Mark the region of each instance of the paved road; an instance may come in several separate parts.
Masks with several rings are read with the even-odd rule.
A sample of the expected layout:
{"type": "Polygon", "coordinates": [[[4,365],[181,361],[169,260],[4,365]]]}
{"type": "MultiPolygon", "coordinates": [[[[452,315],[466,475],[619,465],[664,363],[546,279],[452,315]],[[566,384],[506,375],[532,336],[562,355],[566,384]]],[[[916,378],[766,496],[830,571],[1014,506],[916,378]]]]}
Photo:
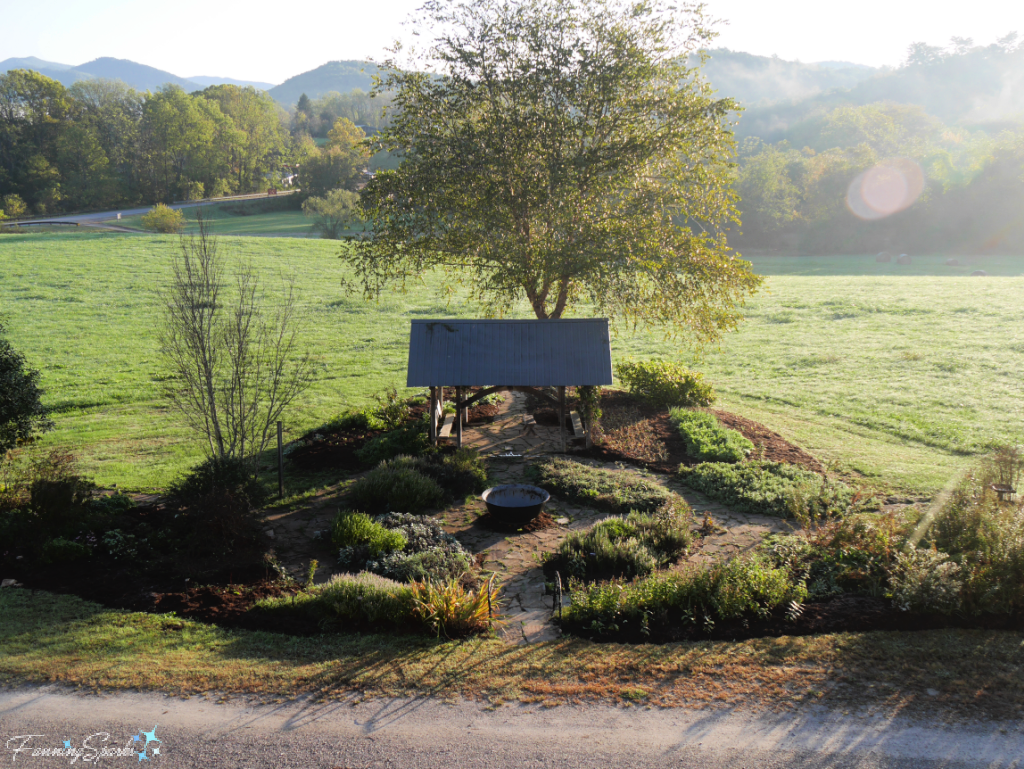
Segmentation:
{"type": "Polygon", "coordinates": [[[603,706],[575,706],[550,709],[516,704],[487,711],[482,703],[458,702],[449,705],[434,699],[385,699],[317,704],[309,700],[267,706],[234,700],[222,705],[206,698],[180,699],[151,694],[76,695],[52,688],[24,688],[0,691],[0,764],[17,767],[63,766],[75,756],[31,755],[34,748],[63,748],[66,739],[86,766],[90,748],[132,746],[124,755],[101,757],[104,766],[139,766],[138,750],[144,748],[149,767],[212,769],[242,768],[358,769],[387,766],[396,769],[478,768],[621,769],[664,767],[697,767],[704,769],[895,767],[917,768],[1014,767],[1024,766],[1024,731],[1018,721],[941,727],[899,718],[843,716],[822,710],[783,715],[754,715],[727,711],[649,710],[603,706]],[[144,730],[160,741],[146,744],[144,730]]]}
{"type": "MultiPolygon", "coordinates": [[[[39,224],[53,222],[91,223],[112,220],[116,220],[118,212],[124,217],[146,214],[151,210],[152,206],[137,208],[123,209],[85,214],[64,215],[30,220],[32,224],[39,224]]],[[[265,199],[272,196],[264,195],[249,195],[211,201],[202,201],[175,203],[167,206],[173,209],[183,209],[211,205],[224,202],[265,199]]],[[[283,192],[273,197],[279,197],[292,193],[283,192]]]]}

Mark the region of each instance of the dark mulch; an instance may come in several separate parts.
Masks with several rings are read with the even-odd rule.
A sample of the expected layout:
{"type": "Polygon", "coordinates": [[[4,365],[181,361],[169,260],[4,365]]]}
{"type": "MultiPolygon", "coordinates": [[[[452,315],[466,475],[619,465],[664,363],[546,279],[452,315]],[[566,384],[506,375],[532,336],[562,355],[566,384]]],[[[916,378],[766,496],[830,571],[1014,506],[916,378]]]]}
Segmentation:
{"type": "MultiPolygon", "coordinates": [[[[606,413],[613,409],[634,409],[642,415],[648,432],[663,444],[667,453],[667,458],[659,461],[645,461],[618,447],[600,446],[579,450],[575,454],[605,462],[628,462],[660,473],[675,473],[680,464],[691,466],[699,462],[687,456],[685,442],[671,423],[667,409],[653,406],[623,391],[602,390],[601,406],[606,413]]],[[[824,472],[821,464],[812,456],[761,424],[726,411],[714,410],[715,414],[726,427],[736,430],[749,439],[758,449],[765,460],[801,465],[815,472],[824,472]]],[[[557,415],[553,424],[557,425],[557,415]]]]}
{"type": "Polygon", "coordinates": [[[817,459],[802,449],[789,442],[780,435],[759,423],[725,411],[715,410],[713,412],[724,426],[741,433],[757,447],[763,447],[764,459],[798,465],[817,473],[824,473],[824,468],[817,459]]]}
{"type": "MultiPolygon", "coordinates": [[[[318,429],[309,432],[300,439],[304,443],[289,454],[289,463],[300,472],[340,471],[352,474],[369,470],[370,466],[360,461],[356,453],[369,441],[385,431],[363,430],[328,430],[318,429]]],[[[483,404],[468,409],[468,425],[476,425],[493,422],[499,410],[499,406],[494,404],[483,404]]],[[[407,424],[421,420],[427,405],[412,406],[407,424]]],[[[473,392],[479,388],[470,388],[473,392]]]]}
{"type": "Polygon", "coordinates": [[[734,641],[762,637],[800,636],[845,632],[932,630],[950,628],[978,628],[1004,630],[1018,630],[1024,628],[1024,617],[992,616],[968,618],[900,611],[884,599],[866,596],[844,595],[805,604],[799,618],[787,619],[785,610],[778,610],[765,619],[751,618],[717,622],[708,629],[698,623],[666,622],[655,616],[650,621],[649,634],[645,635],[639,627],[630,627],[629,622],[623,622],[617,633],[600,635],[586,627],[577,627],[568,622],[563,623],[564,629],[574,635],[602,642],[651,643],[708,640],[734,641]]]}
{"type": "Polygon", "coordinates": [[[252,610],[257,601],[266,598],[293,595],[298,591],[298,586],[285,584],[279,580],[261,580],[252,584],[205,585],[180,592],[153,594],[153,605],[145,610],[161,613],[173,612],[182,617],[216,625],[299,635],[312,635],[322,632],[319,623],[309,618],[294,616],[286,619],[252,610]]]}
{"type": "Polygon", "coordinates": [[[558,525],[548,512],[542,512],[526,524],[512,524],[498,520],[489,513],[485,513],[478,518],[476,523],[483,528],[494,531],[528,533],[544,530],[558,525]]]}

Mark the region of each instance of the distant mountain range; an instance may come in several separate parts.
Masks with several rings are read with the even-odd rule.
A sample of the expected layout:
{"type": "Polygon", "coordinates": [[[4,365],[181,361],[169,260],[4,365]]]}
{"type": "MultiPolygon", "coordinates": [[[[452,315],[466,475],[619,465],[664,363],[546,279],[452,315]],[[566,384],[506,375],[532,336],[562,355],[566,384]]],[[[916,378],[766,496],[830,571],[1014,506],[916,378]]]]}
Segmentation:
{"type": "MultiPolygon", "coordinates": [[[[121,80],[139,91],[155,91],[169,82],[191,92],[218,84],[249,86],[268,91],[275,100],[287,107],[295,104],[303,93],[314,99],[332,91],[344,93],[357,89],[369,91],[379,66],[370,62],[354,60],[331,61],[312,70],[292,77],[278,85],[262,82],[210,76],[185,77],[127,60],[105,57],[77,66],[47,61],[34,57],[8,59],[0,63],[0,72],[20,68],[35,70],[68,86],[81,79],[102,78],[121,80]]],[[[808,98],[836,88],[849,88],[877,74],[878,70],[866,66],[844,62],[828,62],[805,64],[721,49],[712,51],[704,72],[719,93],[735,98],[747,107],[808,98]]]]}
{"type": "Polygon", "coordinates": [[[155,91],[167,83],[177,85],[190,92],[203,89],[211,85],[224,84],[251,86],[268,91],[273,88],[273,84],[256,81],[248,81],[222,77],[202,76],[183,78],[171,73],[128,60],[104,57],[76,66],[47,61],[34,57],[8,59],[0,62],[0,72],[16,69],[31,69],[69,86],[78,80],[100,78],[120,80],[139,91],[155,91]]]}
{"type": "MultiPolygon", "coordinates": [[[[979,48],[964,56],[947,57],[934,65],[879,69],[843,61],[802,63],[722,49],[711,50],[702,72],[720,96],[735,98],[744,108],[737,131],[738,138],[755,135],[772,142],[784,138],[802,142],[801,129],[835,107],[885,101],[919,105],[948,124],[989,125],[1024,115],[1024,47],[1002,54],[979,48]]],[[[130,61],[106,57],[75,66],[28,57],[0,61],[0,72],[18,68],[32,69],[67,85],[84,78],[116,78],[137,89],[154,91],[169,82],[193,92],[215,84],[250,85],[267,91],[281,106],[292,107],[303,93],[313,99],[332,91],[347,93],[357,88],[368,92],[379,67],[371,62],[353,60],[333,61],[277,84],[207,76],[183,77],[130,61]]]]}
{"type": "Polygon", "coordinates": [[[885,71],[863,65],[834,61],[807,64],[723,49],[710,50],[703,72],[719,95],[734,98],[745,107],[761,106],[810,98],[834,89],[849,89],[885,71]]]}

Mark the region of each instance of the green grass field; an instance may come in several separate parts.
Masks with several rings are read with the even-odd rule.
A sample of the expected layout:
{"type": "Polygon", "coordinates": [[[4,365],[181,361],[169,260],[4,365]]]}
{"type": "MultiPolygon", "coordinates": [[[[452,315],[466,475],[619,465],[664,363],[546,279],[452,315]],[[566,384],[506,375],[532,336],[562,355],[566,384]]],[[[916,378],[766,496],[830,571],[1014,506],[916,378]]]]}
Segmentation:
{"type": "MultiPolygon", "coordinates": [[[[849,267],[834,259],[786,261],[749,306],[748,321],[699,364],[719,390],[722,406],[763,422],[820,456],[888,485],[919,493],[935,492],[993,442],[1021,439],[1024,410],[1024,303],[1020,302],[1024,277],[973,277],[892,273],[864,260],[861,275],[840,274],[849,267]]],[[[11,340],[41,372],[47,404],[55,410],[57,426],[44,443],[73,446],[98,482],[130,488],[158,488],[200,457],[200,449],[161,398],[165,377],[156,343],[160,322],[158,292],[165,284],[178,241],[174,236],[68,233],[0,236],[0,308],[9,318],[11,340]]],[[[438,276],[375,305],[341,291],[344,274],[337,242],[283,238],[223,238],[227,251],[255,263],[271,287],[290,275],[296,280],[308,318],[308,339],[323,364],[323,378],[287,416],[288,433],[293,437],[349,406],[364,404],[384,385],[404,382],[409,320],[415,317],[473,316],[475,311],[458,301],[446,307],[438,276]]],[[[613,357],[672,355],[691,360],[689,352],[657,334],[635,336],[622,330],[613,339],[613,357]]],[[[1004,259],[1007,274],[1016,267],[1004,259]]]]}
{"type": "MultiPolygon", "coordinates": [[[[289,237],[298,238],[316,237],[310,230],[312,222],[301,210],[280,211],[246,216],[231,215],[222,211],[219,206],[203,206],[203,213],[210,216],[213,231],[219,235],[247,235],[289,237]]],[[[141,215],[124,218],[113,223],[130,228],[144,229],[141,215]]],[[[188,229],[192,231],[195,227],[195,209],[184,209],[188,229]]]]}

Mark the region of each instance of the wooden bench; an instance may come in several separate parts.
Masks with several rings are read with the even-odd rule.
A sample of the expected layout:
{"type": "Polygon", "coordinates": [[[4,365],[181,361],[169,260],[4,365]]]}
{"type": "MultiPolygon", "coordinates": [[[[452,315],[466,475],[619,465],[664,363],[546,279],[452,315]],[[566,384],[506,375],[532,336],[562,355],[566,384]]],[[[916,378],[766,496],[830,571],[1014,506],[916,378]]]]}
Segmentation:
{"type": "Polygon", "coordinates": [[[435,424],[440,424],[440,428],[438,434],[438,438],[449,438],[455,422],[455,413],[445,415],[440,400],[436,401],[435,416],[435,424]]]}
{"type": "Polygon", "coordinates": [[[573,410],[570,413],[571,422],[574,435],[575,438],[585,437],[585,432],[583,427],[581,418],[577,411],[573,410]]]}

